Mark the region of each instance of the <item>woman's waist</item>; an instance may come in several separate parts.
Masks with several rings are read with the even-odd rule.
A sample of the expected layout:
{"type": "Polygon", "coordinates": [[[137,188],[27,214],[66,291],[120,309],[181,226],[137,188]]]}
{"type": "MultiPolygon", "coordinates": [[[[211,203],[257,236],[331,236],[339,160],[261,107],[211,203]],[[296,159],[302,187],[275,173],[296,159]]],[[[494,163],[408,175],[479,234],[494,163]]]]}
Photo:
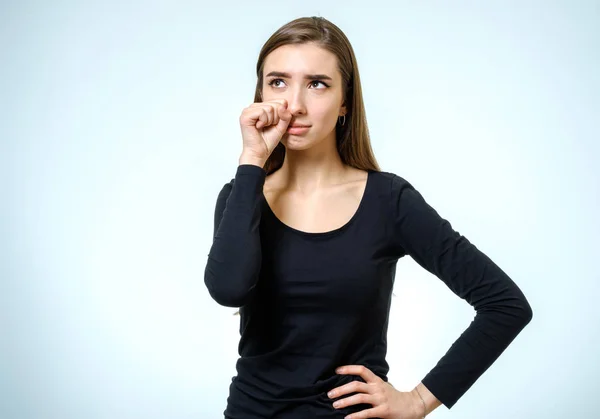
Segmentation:
{"type": "MultiPolygon", "coordinates": [[[[335,369],[342,365],[364,365],[387,382],[389,367],[384,354],[378,352],[374,352],[365,357],[345,357],[335,360],[331,356],[321,357],[313,355],[293,354],[270,356],[240,357],[236,364],[237,374],[234,378],[234,382],[248,391],[252,391],[256,395],[271,400],[312,400],[334,388],[347,376],[336,374],[335,369]]],[[[355,376],[361,380],[360,376],[355,376]]]]}
{"type": "MultiPolygon", "coordinates": [[[[353,381],[365,382],[360,376],[334,374],[323,378],[311,384],[302,385],[295,383],[279,386],[269,381],[268,374],[261,376],[240,373],[232,379],[226,412],[233,418],[241,417],[248,418],[250,414],[259,417],[266,417],[292,419],[303,419],[307,417],[325,419],[341,419],[350,414],[372,407],[365,404],[350,406],[344,409],[335,409],[332,404],[336,399],[330,399],[327,393],[331,390],[353,381]]],[[[387,381],[385,373],[381,378],[387,381]]]]}

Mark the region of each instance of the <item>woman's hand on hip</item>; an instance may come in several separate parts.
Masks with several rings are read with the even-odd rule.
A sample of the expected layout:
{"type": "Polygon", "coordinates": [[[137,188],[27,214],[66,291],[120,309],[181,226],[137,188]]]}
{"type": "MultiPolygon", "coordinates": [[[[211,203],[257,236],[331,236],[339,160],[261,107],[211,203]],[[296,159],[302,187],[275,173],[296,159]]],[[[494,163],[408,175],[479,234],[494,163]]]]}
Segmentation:
{"type": "Polygon", "coordinates": [[[423,419],[423,408],[422,403],[418,395],[412,392],[402,392],[395,389],[390,383],[383,380],[363,365],[346,365],[335,370],[339,374],[358,375],[364,379],[365,383],[357,380],[336,388],[329,392],[328,396],[332,399],[351,393],[360,393],[337,400],[334,404],[335,409],[363,403],[370,404],[374,407],[349,415],[344,419],[364,419],[371,418],[394,419],[423,419]]]}

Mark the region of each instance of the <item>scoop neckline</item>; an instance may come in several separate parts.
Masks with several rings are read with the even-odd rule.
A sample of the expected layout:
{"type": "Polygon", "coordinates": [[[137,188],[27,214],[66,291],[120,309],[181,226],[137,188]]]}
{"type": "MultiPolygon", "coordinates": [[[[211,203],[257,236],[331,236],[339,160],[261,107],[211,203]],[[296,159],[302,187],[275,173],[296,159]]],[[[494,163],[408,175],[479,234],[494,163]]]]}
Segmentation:
{"type": "Polygon", "coordinates": [[[264,204],[274,221],[288,231],[306,237],[326,237],[335,235],[340,233],[347,229],[351,225],[352,225],[362,211],[363,207],[365,206],[366,198],[369,192],[373,170],[367,168],[367,176],[365,188],[356,210],[350,219],[343,225],[335,229],[323,232],[310,232],[297,229],[286,224],[278,218],[270,206],[263,192],[261,193],[264,204]]]}

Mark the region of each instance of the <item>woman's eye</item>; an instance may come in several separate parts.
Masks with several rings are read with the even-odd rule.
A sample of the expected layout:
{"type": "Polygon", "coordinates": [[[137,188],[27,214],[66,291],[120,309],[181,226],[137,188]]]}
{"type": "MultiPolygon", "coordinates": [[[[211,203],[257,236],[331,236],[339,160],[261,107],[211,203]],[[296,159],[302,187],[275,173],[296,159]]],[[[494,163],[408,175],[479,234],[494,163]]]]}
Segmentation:
{"type": "Polygon", "coordinates": [[[275,79],[271,80],[268,84],[269,86],[280,87],[274,84],[280,82],[284,81],[281,79],[280,79],[275,79]]]}
{"type": "Polygon", "coordinates": [[[314,85],[314,83],[318,83],[322,84],[325,88],[328,87],[324,82],[316,80],[315,80],[311,82],[311,85],[314,85]]]}

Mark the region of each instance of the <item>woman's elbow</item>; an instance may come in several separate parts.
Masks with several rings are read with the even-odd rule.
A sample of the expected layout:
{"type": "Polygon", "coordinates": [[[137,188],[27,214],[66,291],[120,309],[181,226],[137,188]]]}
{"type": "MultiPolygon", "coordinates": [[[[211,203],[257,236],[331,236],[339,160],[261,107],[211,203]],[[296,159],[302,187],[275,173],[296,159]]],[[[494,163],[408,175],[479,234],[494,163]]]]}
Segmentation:
{"type": "Polygon", "coordinates": [[[530,323],[533,317],[533,310],[530,304],[526,298],[521,299],[521,318],[523,322],[523,327],[530,323]]]}
{"type": "Polygon", "coordinates": [[[226,307],[241,307],[247,304],[251,296],[254,287],[250,287],[239,285],[245,283],[247,281],[230,281],[230,277],[227,278],[222,275],[215,275],[208,267],[205,271],[204,281],[211,297],[219,304],[226,307]]]}
{"type": "Polygon", "coordinates": [[[231,292],[230,290],[225,290],[221,287],[222,288],[216,287],[218,288],[209,288],[209,293],[214,300],[219,304],[226,307],[233,307],[238,308],[246,305],[249,300],[250,292],[240,293],[231,292]]]}

